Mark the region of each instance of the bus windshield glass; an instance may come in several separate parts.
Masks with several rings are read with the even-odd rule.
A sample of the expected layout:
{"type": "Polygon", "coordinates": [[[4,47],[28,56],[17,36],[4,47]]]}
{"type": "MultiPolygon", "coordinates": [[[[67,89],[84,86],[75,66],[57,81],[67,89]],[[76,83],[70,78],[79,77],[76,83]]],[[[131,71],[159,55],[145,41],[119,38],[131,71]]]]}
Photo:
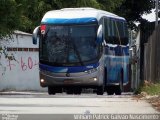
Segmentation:
{"type": "Polygon", "coordinates": [[[96,45],[96,40],[97,26],[96,24],[93,24],[89,25],[46,25],[46,29],[45,33],[40,39],[40,62],[43,63],[52,65],[57,66],[69,66],[84,65],[94,63],[98,60],[99,52],[99,47],[97,43],[96,45]]]}

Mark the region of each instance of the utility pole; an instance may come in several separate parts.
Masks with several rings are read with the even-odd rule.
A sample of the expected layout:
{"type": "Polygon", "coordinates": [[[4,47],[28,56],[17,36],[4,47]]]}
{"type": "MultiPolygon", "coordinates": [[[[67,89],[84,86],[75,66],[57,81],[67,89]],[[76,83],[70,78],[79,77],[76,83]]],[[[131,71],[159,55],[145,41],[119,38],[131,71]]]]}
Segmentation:
{"type": "Polygon", "coordinates": [[[155,27],[159,26],[158,25],[158,6],[159,0],[156,0],[156,6],[155,4],[156,8],[156,14],[155,27]]]}
{"type": "MultiPolygon", "coordinates": [[[[157,45],[157,40],[159,40],[155,37],[158,36],[156,34],[158,33],[154,34],[154,36],[151,40],[151,51],[150,49],[151,53],[150,58],[151,56],[150,65],[150,71],[151,69],[150,74],[150,78],[152,82],[154,82],[156,78],[156,68],[157,62],[156,64],[157,60],[156,62],[157,55],[157,51],[156,53],[157,47],[156,43],[157,45]]],[[[156,8],[155,12],[156,10],[155,16],[156,14],[155,26],[155,31],[157,26],[158,26],[158,6],[159,0],[156,0],[155,3],[155,10],[156,8]]]]}

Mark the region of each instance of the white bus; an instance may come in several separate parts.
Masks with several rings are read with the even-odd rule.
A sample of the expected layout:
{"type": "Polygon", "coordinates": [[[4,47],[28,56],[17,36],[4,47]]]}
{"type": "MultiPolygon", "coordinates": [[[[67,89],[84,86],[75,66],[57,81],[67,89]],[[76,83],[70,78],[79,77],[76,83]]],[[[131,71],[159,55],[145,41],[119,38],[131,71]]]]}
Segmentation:
{"type": "Polygon", "coordinates": [[[63,9],[50,11],[45,14],[41,22],[40,26],[36,27],[33,33],[33,43],[37,45],[37,40],[39,37],[39,58],[40,80],[40,85],[43,87],[48,87],[48,93],[53,94],[65,91],[69,94],[81,94],[82,88],[92,88],[96,90],[97,95],[103,95],[104,91],[107,90],[108,94],[121,94],[123,84],[128,82],[127,70],[128,60],[128,55],[127,51],[128,49],[126,46],[128,43],[126,22],[125,19],[114,14],[104,11],[92,8],[65,8],[63,9]]]}

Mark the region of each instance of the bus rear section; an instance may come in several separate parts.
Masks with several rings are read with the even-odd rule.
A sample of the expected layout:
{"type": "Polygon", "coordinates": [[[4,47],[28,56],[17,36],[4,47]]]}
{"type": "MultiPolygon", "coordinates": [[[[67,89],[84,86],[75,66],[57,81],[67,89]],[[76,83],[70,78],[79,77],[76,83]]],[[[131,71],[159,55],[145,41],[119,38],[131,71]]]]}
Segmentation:
{"type": "Polygon", "coordinates": [[[104,61],[105,67],[105,82],[106,90],[109,95],[113,95],[115,93],[116,95],[120,95],[123,91],[123,89],[124,85],[128,84],[129,78],[129,52],[128,37],[128,33],[127,24],[125,20],[125,19],[118,18],[114,17],[116,18],[105,18],[104,21],[104,25],[105,43],[106,41],[105,48],[105,63],[104,61]]]}
{"type": "Polygon", "coordinates": [[[113,95],[115,93],[117,95],[121,95],[121,91],[122,93],[123,91],[124,86],[128,84],[129,72],[129,63],[128,46],[119,46],[107,45],[106,48],[106,52],[107,50],[105,57],[105,66],[106,82],[106,90],[109,95],[113,95]]]}

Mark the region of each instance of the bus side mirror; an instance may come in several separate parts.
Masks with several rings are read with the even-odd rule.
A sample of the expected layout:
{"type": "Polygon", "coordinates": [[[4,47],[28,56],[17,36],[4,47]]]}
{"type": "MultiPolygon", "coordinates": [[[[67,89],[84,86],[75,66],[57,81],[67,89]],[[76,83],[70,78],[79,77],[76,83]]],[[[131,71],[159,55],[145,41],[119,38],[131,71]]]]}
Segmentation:
{"type": "Polygon", "coordinates": [[[37,40],[40,32],[40,26],[39,26],[35,28],[33,32],[32,39],[33,44],[37,45],[35,44],[37,44],[37,40]]]}
{"type": "Polygon", "coordinates": [[[102,30],[102,25],[100,25],[97,32],[97,43],[102,43],[103,41],[103,30],[102,32],[103,28],[102,30]]]}

